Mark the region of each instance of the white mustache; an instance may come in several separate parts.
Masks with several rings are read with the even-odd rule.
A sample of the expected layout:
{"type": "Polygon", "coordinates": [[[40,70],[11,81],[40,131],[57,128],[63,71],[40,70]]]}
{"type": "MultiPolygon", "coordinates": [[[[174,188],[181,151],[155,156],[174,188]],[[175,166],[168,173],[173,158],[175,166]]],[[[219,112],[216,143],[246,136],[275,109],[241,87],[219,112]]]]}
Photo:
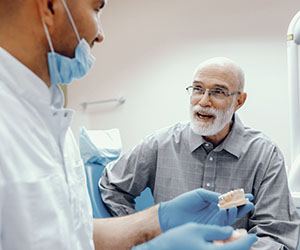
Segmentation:
{"type": "Polygon", "coordinates": [[[219,115],[220,112],[217,110],[213,108],[204,108],[199,105],[196,105],[192,107],[192,112],[195,113],[203,113],[209,115],[215,116],[215,117],[219,115]]]}

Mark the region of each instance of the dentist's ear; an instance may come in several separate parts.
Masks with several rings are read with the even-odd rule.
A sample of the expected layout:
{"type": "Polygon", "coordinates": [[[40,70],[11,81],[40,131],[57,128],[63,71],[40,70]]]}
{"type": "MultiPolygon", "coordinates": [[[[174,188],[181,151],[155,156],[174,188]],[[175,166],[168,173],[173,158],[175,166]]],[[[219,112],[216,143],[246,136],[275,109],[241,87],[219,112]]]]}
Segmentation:
{"type": "Polygon", "coordinates": [[[236,111],[241,108],[244,104],[247,98],[247,93],[243,92],[239,94],[237,98],[236,103],[235,111],[236,111]]]}
{"type": "Polygon", "coordinates": [[[55,15],[61,11],[63,11],[62,7],[61,0],[36,0],[38,10],[41,17],[41,18],[50,30],[54,23],[55,19],[55,15]]]}

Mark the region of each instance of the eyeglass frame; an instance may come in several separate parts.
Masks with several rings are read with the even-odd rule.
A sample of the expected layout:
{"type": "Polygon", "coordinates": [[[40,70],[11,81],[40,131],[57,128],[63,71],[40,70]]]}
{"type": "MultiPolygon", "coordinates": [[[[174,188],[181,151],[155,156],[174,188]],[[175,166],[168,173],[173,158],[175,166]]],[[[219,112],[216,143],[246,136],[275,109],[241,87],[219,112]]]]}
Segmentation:
{"type": "MultiPolygon", "coordinates": [[[[193,85],[189,86],[185,88],[186,90],[190,95],[191,96],[193,96],[193,91],[195,88],[200,90],[201,89],[206,90],[202,93],[204,94],[198,94],[201,95],[201,99],[206,93],[206,91],[208,91],[208,95],[209,97],[213,96],[216,99],[220,99],[212,95],[212,90],[215,88],[211,89],[206,88],[199,86],[191,86],[193,85]],[[192,89],[192,91],[190,94],[190,89],[192,89]]],[[[240,94],[243,92],[239,91],[229,92],[229,90],[227,94],[226,90],[223,90],[224,98],[238,94],[240,94]]]]}

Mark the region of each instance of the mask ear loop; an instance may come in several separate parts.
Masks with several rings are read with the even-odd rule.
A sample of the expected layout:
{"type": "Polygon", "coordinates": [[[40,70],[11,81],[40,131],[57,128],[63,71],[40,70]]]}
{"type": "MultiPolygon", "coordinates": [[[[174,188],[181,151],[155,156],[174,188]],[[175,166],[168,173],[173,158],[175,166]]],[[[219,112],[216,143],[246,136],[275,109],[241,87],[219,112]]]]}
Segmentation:
{"type": "Polygon", "coordinates": [[[66,0],[61,0],[62,3],[65,9],[68,16],[69,20],[76,35],[78,42],[80,42],[80,37],[74,21],[69,9],[65,1],[66,0]]]}
{"type": "Polygon", "coordinates": [[[42,22],[45,32],[46,36],[46,37],[48,41],[50,48],[51,52],[54,52],[54,48],[52,42],[48,29],[43,19],[42,22]]]}
{"type": "MultiPolygon", "coordinates": [[[[50,34],[49,35],[49,31],[47,25],[46,25],[44,20],[42,17],[42,23],[46,36],[46,37],[48,41],[49,46],[52,53],[55,53],[53,45],[50,34]]],[[[55,67],[56,72],[58,72],[57,65],[55,67]]],[[[52,98],[51,104],[52,102],[53,104],[53,96],[54,98],[53,94],[51,98],[52,98]]],[[[49,54],[48,56],[48,66],[49,64],[49,54]]],[[[55,84],[51,84],[51,89],[52,87],[55,84]]],[[[50,78],[51,80],[51,76],[50,74],[50,78]]]]}

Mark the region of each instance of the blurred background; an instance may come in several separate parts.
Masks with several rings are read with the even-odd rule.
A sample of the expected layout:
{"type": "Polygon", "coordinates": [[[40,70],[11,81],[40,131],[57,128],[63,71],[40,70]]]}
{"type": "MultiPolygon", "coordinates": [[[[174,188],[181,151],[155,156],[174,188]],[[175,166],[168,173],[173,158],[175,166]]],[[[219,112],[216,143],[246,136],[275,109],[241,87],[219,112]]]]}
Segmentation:
{"type": "Polygon", "coordinates": [[[156,130],[181,121],[189,121],[189,98],[184,88],[191,84],[194,71],[199,63],[211,57],[220,56],[229,57],[238,63],[245,70],[246,82],[245,90],[248,94],[247,102],[238,113],[245,124],[263,132],[279,145],[286,158],[287,165],[290,166],[289,109],[286,52],[286,35],[288,26],[292,18],[300,8],[300,2],[295,0],[229,0],[225,1],[215,0],[109,0],[103,11],[102,20],[105,36],[104,42],[95,46],[93,53],[97,58],[96,64],[88,76],[67,88],[67,107],[77,111],[72,128],[78,139],[79,127],[84,126],[88,129],[103,129],[120,128],[124,151],[137,144],[142,138],[156,130]],[[110,103],[94,105],[83,108],[80,103],[122,97],[126,99],[125,104],[110,103]]]}

